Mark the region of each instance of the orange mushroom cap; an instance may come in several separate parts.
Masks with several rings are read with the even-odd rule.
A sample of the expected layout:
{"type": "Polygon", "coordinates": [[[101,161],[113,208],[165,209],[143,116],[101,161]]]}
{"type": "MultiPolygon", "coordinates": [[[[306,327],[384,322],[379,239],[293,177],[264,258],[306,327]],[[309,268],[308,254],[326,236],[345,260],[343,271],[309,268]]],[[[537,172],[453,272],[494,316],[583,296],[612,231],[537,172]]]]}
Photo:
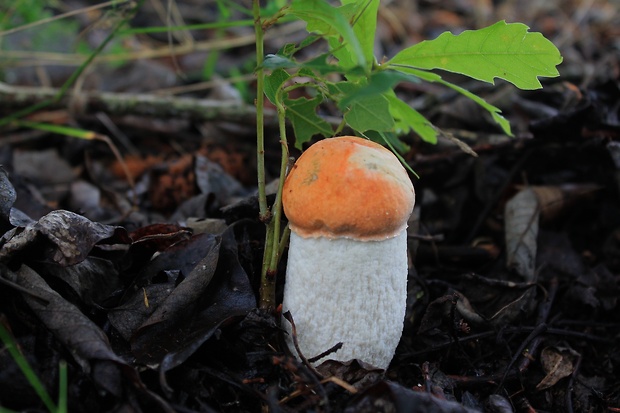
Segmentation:
{"type": "Polygon", "coordinates": [[[415,192],[408,174],[396,156],[390,151],[377,143],[357,137],[345,136],[321,140],[310,147],[300,156],[285,181],[283,193],[283,205],[291,230],[304,237],[349,238],[363,240],[380,240],[396,236],[405,228],[415,202],[415,192]]]}

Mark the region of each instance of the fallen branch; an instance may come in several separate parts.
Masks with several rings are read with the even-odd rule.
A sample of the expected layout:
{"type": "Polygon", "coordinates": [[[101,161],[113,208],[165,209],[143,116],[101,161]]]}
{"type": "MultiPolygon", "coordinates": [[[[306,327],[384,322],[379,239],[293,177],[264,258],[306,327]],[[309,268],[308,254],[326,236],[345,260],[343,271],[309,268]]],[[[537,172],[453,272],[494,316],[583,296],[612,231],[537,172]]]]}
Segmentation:
{"type": "MultiPolygon", "coordinates": [[[[131,94],[88,91],[75,94],[69,94],[45,107],[46,110],[69,108],[77,115],[93,115],[99,112],[104,112],[111,116],[134,115],[161,118],[185,119],[196,121],[217,121],[240,122],[253,125],[256,121],[256,111],[254,106],[235,102],[229,102],[218,100],[171,96],[159,96],[148,94],[131,94]]],[[[23,87],[11,86],[0,82],[0,109],[6,109],[15,110],[25,108],[48,100],[52,100],[59,94],[59,89],[39,87],[23,87]]],[[[275,111],[265,110],[265,122],[269,125],[277,125],[277,117],[275,111]]]]}

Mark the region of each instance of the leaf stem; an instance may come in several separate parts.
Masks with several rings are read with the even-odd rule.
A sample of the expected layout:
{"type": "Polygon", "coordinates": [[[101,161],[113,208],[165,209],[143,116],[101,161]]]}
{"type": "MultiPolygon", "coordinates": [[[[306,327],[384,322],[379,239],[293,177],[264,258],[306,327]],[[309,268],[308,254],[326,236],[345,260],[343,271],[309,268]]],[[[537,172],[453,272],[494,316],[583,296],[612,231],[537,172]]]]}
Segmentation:
{"type": "Polygon", "coordinates": [[[281,224],[282,208],[282,193],[287,170],[289,154],[288,147],[286,129],[286,112],[280,95],[279,94],[276,104],[278,116],[281,148],[281,163],[278,189],[272,210],[274,225],[274,240],[278,241],[273,243],[273,249],[269,266],[267,271],[276,271],[279,258],[279,249],[281,234],[280,228],[281,224]]]}

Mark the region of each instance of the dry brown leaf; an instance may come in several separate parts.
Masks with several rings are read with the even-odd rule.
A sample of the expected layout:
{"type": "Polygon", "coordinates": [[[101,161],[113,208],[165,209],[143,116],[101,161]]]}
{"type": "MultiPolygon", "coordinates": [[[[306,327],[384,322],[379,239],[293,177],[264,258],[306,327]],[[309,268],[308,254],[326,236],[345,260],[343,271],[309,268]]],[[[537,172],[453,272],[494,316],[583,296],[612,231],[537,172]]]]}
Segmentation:
{"type": "Polygon", "coordinates": [[[541,363],[544,370],[547,374],[536,387],[537,390],[543,390],[551,387],[557,383],[560,380],[571,375],[574,370],[574,362],[580,355],[575,351],[569,348],[563,347],[547,347],[541,351],[541,363]]]}
{"type": "Polygon", "coordinates": [[[507,255],[507,266],[513,269],[527,281],[534,281],[537,247],[537,240],[539,225],[540,206],[538,198],[535,192],[530,188],[525,188],[519,192],[505,204],[505,235],[507,255]]]}

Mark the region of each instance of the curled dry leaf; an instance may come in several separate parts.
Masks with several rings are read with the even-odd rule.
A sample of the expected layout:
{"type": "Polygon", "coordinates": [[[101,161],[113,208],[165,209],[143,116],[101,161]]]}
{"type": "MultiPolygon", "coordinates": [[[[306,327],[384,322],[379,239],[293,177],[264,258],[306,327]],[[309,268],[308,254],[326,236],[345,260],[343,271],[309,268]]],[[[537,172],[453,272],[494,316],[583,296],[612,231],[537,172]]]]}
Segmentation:
{"type": "Polygon", "coordinates": [[[78,214],[64,210],[54,210],[37,221],[22,227],[17,227],[7,233],[3,237],[6,241],[0,250],[0,260],[6,262],[31,247],[36,247],[36,251],[43,251],[43,255],[40,259],[51,261],[61,265],[72,265],[83,261],[88,255],[95,245],[105,240],[120,244],[127,244],[131,241],[123,228],[106,225],[94,222],[78,214]]]}

